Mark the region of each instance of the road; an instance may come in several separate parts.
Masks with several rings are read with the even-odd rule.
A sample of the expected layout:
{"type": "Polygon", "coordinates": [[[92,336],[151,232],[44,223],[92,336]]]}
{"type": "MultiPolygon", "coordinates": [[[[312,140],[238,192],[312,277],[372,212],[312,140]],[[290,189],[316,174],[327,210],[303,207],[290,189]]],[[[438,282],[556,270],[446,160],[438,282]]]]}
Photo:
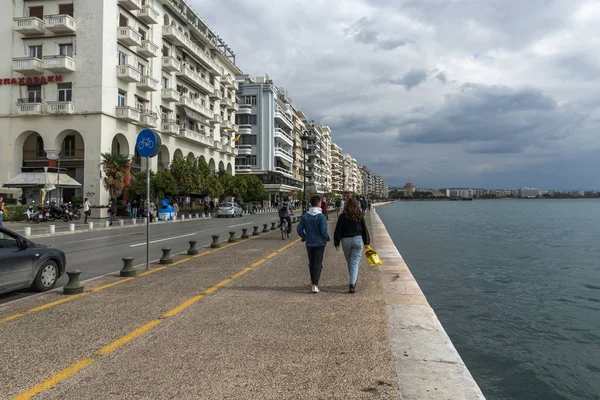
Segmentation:
{"type": "MultiPolygon", "coordinates": [[[[65,252],[67,257],[67,269],[78,269],[82,271],[80,278],[83,281],[117,271],[122,268],[122,257],[134,257],[134,265],[146,264],[146,226],[139,223],[135,227],[130,225],[130,220],[126,220],[128,225],[124,228],[96,229],[92,231],[83,229],[84,223],[77,222],[78,231],[71,234],[60,233],[55,235],[31,239],[35,242],[59,248],[65,252]]],[[[162,256],[161,248],[172,248],[171,255],[187,251],[190,240],[197,240],[197,247],[208,246],[212,241],[212,235],[220,235],[219,241],[228,240],[230,231],[236,231],[236,237],[241,236],[241,228],[247,228],[250,235],[255,225],[263,229],[263,224],[278,221],[277,213],[244,215],[240,218],[217,218],[197,219],[177,222],[150,224],[150,261],[157,260],[162,256]]],[[[12,301],[35,294],[31,289],[0,295],[0,304],[12,301]]],[[[12,224],[6,227],[19,233],[23,233],[24,224],[12,224]]],[[[57,281],[57,287],[64,286],[68,280],[66,274],[57,281]]],[[[32,230],[33,235],[48,231],[46,225],[33,226],[41,230],[37,232],[32,230]]],[[[58,222],[54,224],[64,230],[68,230],[68,223],[58,222]]]]}

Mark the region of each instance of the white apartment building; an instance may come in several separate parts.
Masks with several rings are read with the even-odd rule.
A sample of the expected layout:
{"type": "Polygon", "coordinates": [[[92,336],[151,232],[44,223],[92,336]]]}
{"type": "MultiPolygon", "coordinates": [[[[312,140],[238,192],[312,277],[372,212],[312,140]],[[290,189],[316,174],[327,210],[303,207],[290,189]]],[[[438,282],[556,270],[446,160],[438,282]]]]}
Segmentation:
{"type": "Polygon", "coordinates": [[[343,187],[343,157],[342,148],[336,144],[332,142],[330,147],[331,149],[331,174],[332,180],[331,189],[332,193],[336,196],[341,196],[344,190],[343,187]]]}
{"type": "Polygon", "coordinates": [[[295,108],[292,103],[293,118],[294,130],[293,128],[294,148],[293,178],[299,182],[303,183],[304,177],[304,157],[301,138],[306,130],[306,127],[304,121],[307,117],[302,111],[295,108]]]}
{"type": "Polygon", "coordinates": [[[233,174],[237,152],[230,140],[238,131],[235,121],[237,84],[233,76],[243,74],[235,64],[235,54],[229,47],[184,0],[12,0],[0,20],[3,40],[0,48],[5,60],[0,66],[0,130],[4,136],[0,154],[0,193],[7,193],[1,185],[20,173],[22,167],[60,166],[69,175],[81,183],[81,188],[63,192],[63,198],[75,195],[87,196],[96,205],[108,204],[109,195],[102,185],[101,154],[107,151],[131,156],[131,173],[145,169],[145,161],[140,159],[135,148],[136,137],[141,129],[150,128],[158,131],[163,141],[159,156],[150,160],[150,169],[167,170],[175,157],[204,158],[214,172],[221,169],[233,174]],[[52,155],[59,155],[59,161],[49,160],[52,155]]]}
{"type": "Polygon", "coordinates": [[[314,121],[304,121],[309,136],[308,141],[308,149],[306,153],[306,169],[307,191],[321,195],[327,193],[330,189],[327,185],[327,177],[330,167],[327,163],[327,155],[325,145],[330,146],[330,131],[328,127],[323,132],[323,127],[318,123],[314,121]]]}
{"type": "Polygon", "coordinates": [[[284,90],[275,86],[268,76],[252,78],[246,75],[236,77],[239,84],[238,96],[240,100],[240,108],[235,120],[239,127],[240,138],[236,143],[238,154],[235,164],[236,173],[249,173],[258,175],[265,185],[265,189],[271,194],[270,202],[277,202],[283,197],[288,197],[295,191],[301,189],[301,182],[294,178],[294,135],[293,110],[284,90]]]}
{"type": "Polygon", "coordinates": [[[322,141],[323,161],[324,167],[322,173],[322,181],[324,188],[324,194],[331,193],[332,189],[332,157],[331,148],[332,138],[331,129],[327,126],[322,126],[323,136],[322,141]]]}

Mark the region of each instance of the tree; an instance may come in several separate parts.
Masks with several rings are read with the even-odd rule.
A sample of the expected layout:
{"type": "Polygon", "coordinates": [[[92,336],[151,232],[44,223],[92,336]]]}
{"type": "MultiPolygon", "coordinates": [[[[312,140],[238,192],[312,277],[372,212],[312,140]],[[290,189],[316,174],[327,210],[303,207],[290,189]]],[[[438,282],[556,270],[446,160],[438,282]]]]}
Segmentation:
{"type": "Polygon", "coordinates": [[[253,175],[244,175],[243,177],[245,181],[246,191],[244,198],[244,202],[258,201],[256,202],[267,200],[269,197],[269,195],[265,188],[263,183],[257,176],[253,175]]]}
{"type": "Polygon", "coordinates": [[[187,158],[175,158],[171,165],[171,172],[181,186],[187,197],[191,193],[199,193],[202,189],[202,181],[200,176],[200,170],[197,161],[193,161],[187,158]]]}
{"type": "Polygon", "coordinates": [[[105,175],[103,179],[103,185],[105,189],[109,191],[110,198],[114,200],[123,189],[125,184],[125,178],[130,160],[128,156],[106,152],[101,154],[102,157],[101,166],[105,175]]]}
{"type": "MultiPolygon", "coordinates": [[[[169,195],[174,195],[178,193],[178,189],[176,179],[172,175],[165,171],[159,171],[157,174],[150,170],[150,195],[157,204],[164,198],[169,195]]],[[[145,172],[138,172],[134,177],[131,184],[128,189],[128,196],[132,198],[139,196],[146,197],[146,176],[145,172]]]]}

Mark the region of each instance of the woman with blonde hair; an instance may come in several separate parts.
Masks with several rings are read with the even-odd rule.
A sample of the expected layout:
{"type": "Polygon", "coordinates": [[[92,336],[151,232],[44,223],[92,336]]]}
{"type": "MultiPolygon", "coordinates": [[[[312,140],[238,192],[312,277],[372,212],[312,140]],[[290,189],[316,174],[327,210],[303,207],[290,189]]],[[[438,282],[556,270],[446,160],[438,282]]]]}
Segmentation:
{"type": "Polygon", "coordinates": [[[363,245],[370,245],[370,236],[360,207],[357,201],[353,198],[349,198],[344,205],[344,209],[337,222],[334,235],[334,243],[335,247],[338,252],[341,243],[348,266],[349,274],[349,293],[354,293],[356,289],[356,283],[358,275],[359,265],[363,249],[363,245]]]}

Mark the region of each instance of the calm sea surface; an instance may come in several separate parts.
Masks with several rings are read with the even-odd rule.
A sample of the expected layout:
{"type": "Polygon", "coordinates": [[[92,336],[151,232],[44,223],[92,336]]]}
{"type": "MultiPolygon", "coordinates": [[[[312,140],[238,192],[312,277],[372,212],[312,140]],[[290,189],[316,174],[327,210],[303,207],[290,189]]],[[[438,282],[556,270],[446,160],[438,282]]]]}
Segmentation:
{"type": "Polygon", "coordinates": [[[397,203],[377,209],[387,229],[466,364],[488,399],[595,399],[600,400],[600,200],[483,200],[456,202],[419,202],[397,203]]]}

